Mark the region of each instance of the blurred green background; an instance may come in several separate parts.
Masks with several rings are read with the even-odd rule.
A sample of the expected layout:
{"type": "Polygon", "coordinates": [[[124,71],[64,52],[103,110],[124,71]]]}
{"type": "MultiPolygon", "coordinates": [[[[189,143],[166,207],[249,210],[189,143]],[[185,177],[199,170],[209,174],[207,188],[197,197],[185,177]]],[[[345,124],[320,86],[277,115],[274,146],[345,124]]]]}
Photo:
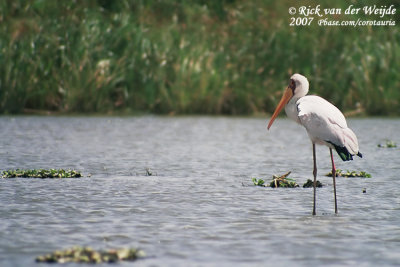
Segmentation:
{"type": "MultiPolygon", "coordinates": [[[[254,115],[273,111],[291,75],[297,72],[306,75],[310,82],[310,93],[322,96],[350,115],[400,115],[400,62],[399,1],[293,1],[197,0],[191,1],[175,0],[121,1],[93,0],[84,1],[20,0],[3,0],[0,4],[0,114],[55,112],[68,114],[85,113],[118,114],[152,113],[161,114],[215,114],[254,115]],[[338,27],[318,26],[316,16],[311,26],[290,26],[289,8],[320,4],[322,8],[345,8],[352,4],[358,7],[376,3],[380,6],[394,4],[397,11],[396,15],[386,16],[382,20],[394,20],[397,26],[338,27]]],[[[378,16],[342,15],[325,16],[338,20],[379,19],[378,16]]]]}

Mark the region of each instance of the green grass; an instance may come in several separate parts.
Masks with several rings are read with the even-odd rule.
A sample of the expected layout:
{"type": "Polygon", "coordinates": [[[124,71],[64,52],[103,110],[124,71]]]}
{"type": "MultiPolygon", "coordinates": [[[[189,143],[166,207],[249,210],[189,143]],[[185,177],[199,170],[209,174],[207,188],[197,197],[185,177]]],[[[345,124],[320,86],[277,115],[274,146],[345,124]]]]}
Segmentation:
{"type": "MultiPolygon", "coordinates": [[[[85,1],[7,0],[0,3],[0,113],[7,114],[40,111],[49,111],[63,113],[119,113],[146,112],[168,114],[253,114],[273,111],[291,74],[298,72],[308,76],[311,86],[310,92],[324,97],[349,114],[378,115],[400,115],[400,36],[399,27],[320,27],[315,23],[309,27],[289,27],[289,6],[301,6],[290,1],[214,1],[208,0],[186,1],[173,0],[155,1],[117,1],[91,0],[85,1]]],[[[343,0],[334,2],[320,1],[322,7],[347,7],[349,2],[343,0]]],[[[399,23],[399,11],[392,19],[399,23]]],[[[361,16],[347,17],[347,19],[366,18],[361,16]]],[[[375,1],[363,1],[363,6],[375,1]]]]}

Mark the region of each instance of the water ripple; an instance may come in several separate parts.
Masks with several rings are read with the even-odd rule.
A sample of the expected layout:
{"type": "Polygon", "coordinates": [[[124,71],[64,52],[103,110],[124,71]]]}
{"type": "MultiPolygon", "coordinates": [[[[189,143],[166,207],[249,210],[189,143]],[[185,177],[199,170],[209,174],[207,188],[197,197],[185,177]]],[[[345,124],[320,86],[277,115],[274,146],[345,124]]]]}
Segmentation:
{"type": "Polygon", "coordinates": [[[399,149],[379,149],[376,144],[390,138],[399,144],[400,120],[369,119],[349,120],[349,124],[358,135],[364,158],[348,162],[336,161],[339,169],[365,170],[374,176],[370,179],[337,179],[339,215],[333,213],[332,179],[322,175],[330,170],[329,151],[321,146],[317,149],[319,178],[326,186],[317,190],[317,216],[311,216],[312,189],[275,189],[252,186],[251,177],[269,180],[272,175],[292,171],[291,176],[300,184],[311,178],[312,157],[310,144],[304,130],[288,120],[277,120],[274,129],[266,133],[266,120],[249,118],[202,117],[136,117],[132,118],[70,117],[4,117],[0,118],[2,137],[0,144],[0,165],[1,169],[16,168],[76,168],[93,177],[67,180],[0,179],[0,219],[0,266],[30,266],[35,256],[73,245],[88,245],[100,249],[127,246],[138,246],[144,249],[149,257],[134,264],[140,266],[255,266],[272,264],[283,266],[312,266],[316,265],[355,266],[397,265],[400,261],[400,199],[397,193],[400,181],[397,177],[400,164],[399,149]],[[146,176],[146,168],[150,169],[154,176],[146,176]],[[364,187],[368,193],[361,193],[364,187]]]}

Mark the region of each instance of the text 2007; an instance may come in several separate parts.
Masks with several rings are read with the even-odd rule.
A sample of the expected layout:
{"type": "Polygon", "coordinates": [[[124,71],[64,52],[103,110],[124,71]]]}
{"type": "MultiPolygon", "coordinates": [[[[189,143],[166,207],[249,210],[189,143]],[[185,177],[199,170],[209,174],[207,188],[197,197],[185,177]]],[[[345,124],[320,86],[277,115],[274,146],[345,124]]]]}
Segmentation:
{"type": "Polygon", "coordinates": [[[298,18],[291,17],[290,20],[290,26],[309,26],[313,20],[313,17],[308,17],[310,18],[304,17],[296,17],[298,18]]]}

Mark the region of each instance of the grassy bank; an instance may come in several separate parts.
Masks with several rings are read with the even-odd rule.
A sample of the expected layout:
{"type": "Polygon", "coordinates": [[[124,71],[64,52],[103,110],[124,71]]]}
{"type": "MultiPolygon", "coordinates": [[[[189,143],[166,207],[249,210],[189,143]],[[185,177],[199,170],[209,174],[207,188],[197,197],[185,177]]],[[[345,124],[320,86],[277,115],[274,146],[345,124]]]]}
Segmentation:
{"type": "MultiPolygon", "coordinates": [[[[85,1],[8,0],[0,2],[0,113],[21,113],[28,110],[46,110],[64,113],[89,112],[94,113],[137,112],[188,114],[200,113],[209,114],[252,114],[262,112],[272,112],[291,74],[298,71],[309,78],[312,93],[323,96],[345,111],[354,111],[369,115],[400,115],[400,7],[397,3],[397,15],[384,18],[395,20],[397,25],[390,27],[320,27],[316,22],[307,27],[289,26],[288,7],[304,5],[290,1],[206,1],[153,0],[147,1],[85,1]]],[[[347,1],[319,1],[322,7],[348,7],[347,1]]],[[[364,18],[360,16],[338,16],[338,20],[364,18]]],[[[377,1],[363,1],[364,5],[377,1]]],[[[301,1],[306,5],[313,1],[301,1]]]]}

